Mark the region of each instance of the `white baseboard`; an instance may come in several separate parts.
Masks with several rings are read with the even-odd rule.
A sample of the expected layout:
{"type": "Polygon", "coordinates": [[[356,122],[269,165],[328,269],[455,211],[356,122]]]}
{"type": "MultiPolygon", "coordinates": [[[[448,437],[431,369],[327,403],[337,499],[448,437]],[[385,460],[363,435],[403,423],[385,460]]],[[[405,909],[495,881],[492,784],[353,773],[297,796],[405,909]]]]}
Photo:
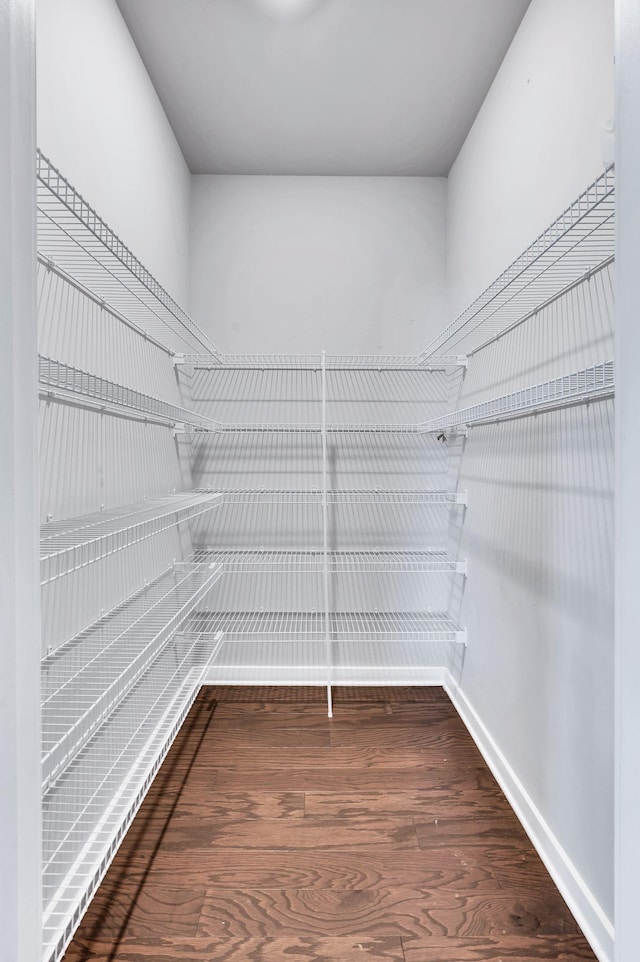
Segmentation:
{"type": "Polygon", "coordinates": [[[509,763],[471,704],[451,676],[444,686],[447,693],[501,788],[594,952],[600,962],[613,962],[614,952],[614,930],[613,925],[584,881],[528,794],[509,763]]]}

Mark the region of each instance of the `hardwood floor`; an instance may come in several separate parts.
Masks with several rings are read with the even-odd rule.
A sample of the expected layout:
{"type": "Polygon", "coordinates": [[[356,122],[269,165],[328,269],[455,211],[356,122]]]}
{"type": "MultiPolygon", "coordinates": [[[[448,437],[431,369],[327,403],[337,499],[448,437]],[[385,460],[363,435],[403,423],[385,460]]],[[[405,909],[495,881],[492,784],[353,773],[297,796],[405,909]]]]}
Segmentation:
{"type": "Polygon", "coordinates": [[[66,954],[65,962],[192,962],[283,962],[289,958],[317,962],[520,962],[596,959],[442,689],[335,689],[334,719],[328,720],[322,690],[302,688],[227,688],[203,689],[66,954]]]}

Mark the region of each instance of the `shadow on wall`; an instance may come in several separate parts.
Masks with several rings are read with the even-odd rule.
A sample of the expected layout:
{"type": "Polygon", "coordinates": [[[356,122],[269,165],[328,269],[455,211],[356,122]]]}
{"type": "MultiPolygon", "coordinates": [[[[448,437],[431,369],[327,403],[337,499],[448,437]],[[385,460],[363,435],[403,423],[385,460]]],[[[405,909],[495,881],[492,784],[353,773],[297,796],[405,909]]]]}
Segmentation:
{"type": "MultiPolygon", "coordinates": [[[[119,506],[127,506],[191,487],[187,445],[175,442],[171,428],[43,397],[39,405],[41,521],[68,519],[119,506]]],[[[39,353],[177,405],[183,404],[169,353],[142,338],[104,308],[40,264],[38,271],[38,297],[39,353]]],[[[184,525],[164,532],[70,574],[42,588],[43,653],[55,649],[177,561],[191,554],[191,540],[184,525]]]]}
{"type": "MultiPolygon", "coordinates": [[[[461,539],[461,553],[469,558],[469,575],[461,618],[470,632],[463,677],[463,690],[575,863],[601,867],[585,881],[606,909],[612,889],[613,722],[614,462],[614,402],[610,398],[469,429],[461,465],[460,486],[469,490],[469,503],[461,539]]],[[[471,359],[460,405],[467,406],[613,357],[613,308],[611,268],[607,268],[471,359]]]]}

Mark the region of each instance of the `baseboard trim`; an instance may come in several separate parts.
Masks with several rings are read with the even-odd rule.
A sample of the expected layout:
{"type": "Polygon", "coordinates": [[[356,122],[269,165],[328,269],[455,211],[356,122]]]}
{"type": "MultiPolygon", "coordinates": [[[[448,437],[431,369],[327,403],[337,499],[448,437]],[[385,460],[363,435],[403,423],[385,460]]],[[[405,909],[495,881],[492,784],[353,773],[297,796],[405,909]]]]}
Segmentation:
{"type": "Polygon", "coordinates": [[[444,686],[453,704],[550,874],[561,894],[600,962],[613,962],[614,952],[614,930],[613,925],[544,819],[490,733],[460,687],[449,677],[444,686]]]}

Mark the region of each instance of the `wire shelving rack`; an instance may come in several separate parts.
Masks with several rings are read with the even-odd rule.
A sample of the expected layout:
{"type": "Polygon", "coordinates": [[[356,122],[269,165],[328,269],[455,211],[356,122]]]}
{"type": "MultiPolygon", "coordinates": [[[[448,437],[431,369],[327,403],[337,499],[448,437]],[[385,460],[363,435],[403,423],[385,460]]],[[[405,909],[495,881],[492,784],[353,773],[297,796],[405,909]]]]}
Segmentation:
{"type": "Polygon", "coordinates": [[[177,564],[149,585],[45,658],[42,663],[42,754],[43,784],[45,791],[58,778],[99,726],[124,698],[222,573],[222,568],[214,563],[197,562],[177,564]]]}
{"type": "Polygon", "coordinates": [[[62,776],[52,783],[43,795],[43,822],[44,958],[59,962],[89,902],[94,894],[193,702],[210,663],[217,653],[221,640],[187,640],[177,636],[167,643],[117,707],[84,745],[62,776]]]}
{"type": "MultiPolygon", "coordinates": [[[[222,611],[208,612],[198,611],[189,619],[184,629],[185,637],[213,637],[222,631],[225,643],[276,641],[295,642],[299,640],[323,641],[327,635],[324,614],[320,612],[270,611],[222,611]]],[[[446,612],[363,611],[359,612],[330,612],[329,629],[332,642],[345,641],[374,642],[404,641],[433,642],[466,642],[466,634],[446,612]]]]}
{"type": "Polygon", "coordinates": [[[36,167],[37,179],[38,242],[40,255],[53,266],[59,267],[143,332],[147,333],[173,351],[203,350],[215,356],[219,352],[208,337],[173,299],[89,204],[42,152],[38,150],[36,167]]]}
{"type": "Polygon", "coordinates": [[[41,355],[39,359],[39,386],[42,397],[84,404],[103,411],[165,425],[173,428],[216,431],[222,429],[218,423],[195,412],[145,394],[92,373],[41,355]]]}
{"type": "Polygon", "coordinates": [[[467,575],[466,561],[443,545],[394,548],[388,532],[379,547],[336,547],[329,535],[344,516],[373,536],[378,523],[391,527],[398,513],[412,522],[421,505],[459,521],[467,505],[466,492],[449,489],[438,460],[435,486],[426,485],[419,455],[447,454],[445,431],[611,396],[615,387],[612,361],[451,413],[446,387],[462,377],[474,354],[610,263],[613,256],[614,176],[608,170],[420,355],[222,354],[50,161],[39,152],[37,164],[39,259],[44,268],[164,353],[168,371],[180,382],[193,382],[196,372],[309,371],[315,384],[304,412],[275,406],[254,419],[217,417],[214,403],[200,405],[187,390],[179,406],[49,357],[39,357],[40,396],[169,427],[190,439],[191,463],[208,459],[214,463],[214,487],[194,485],[191,491],[43,525],[41,571],[47,586],[186,520],[207,526],[225,510],[236,510],[247,522],[255,508],[277,525],[280,506],[296,506],[322,520],[308,529],[319,542],[300,548],[227,546],[214,540],[194,541],[195,551],[43,659],[43,757],[45,961],[58,962],[202,683],[316,684],[326,686],[330,714],[332,685],[442,683],[445,673],[461,669],[467,634],[443,602],[430,607],[421,594],[398,595],[398,610],[375,609],[379,584],[445,582],[450,588],[467,575]],[[370,373],[367,404],[353,407],[362,371],[438,381],[436,417],[414,416],[413,394],[403,386],[403,403],[387,421],[371,403],[371,386],[380,375],[370,373]],[[225,604],[224,584],[244,583],[244,599],[258,581],[272,602],[259,608],[225,604]],[[269,451],[296,449],[296,481],[289,486],[264,461],[269,451]],[[374,601],[363,592],[359,607],[332,604],[335,584],[372,581],[374,601]],[[269,483],[261,486],[241,458],[223,473],[216,455],[243,443],[269,483]],[[313,603],[278,605],[267,584],[301,583],[313,603]],[[347,448],[358,446],[364,466],[350,473],[343,464],[347,448]],[[331,388],[344,376],[354,389],[331,398],[331,388]],[[406,445],[407,478],[397,478],[403,463],[395,446],[406,445]],[[332,456],[342,474],[338,483],[329,469],[332,456]],[[298,467],[304,456],[313,460],[313,470],[298,467]],[[378,454],[387,451],[387,461],[381,468],[378,454]],[[211,597],[223,599],[209,611],[211,597]]]}
{"type": "MultiPolygon", "coordinates": [[[[303,355],[285,354],[185,354],[175,353],[173,363],[177,367],[199,370],[305,370],[321,372],[322,367],[322,354],[307,354],[303,355]]],[[[453,369],[467,367],[468,361],[465,355],[444,355],[425,358],[414,355],[335,355],[327,354],[325,361],[327,371],[398,371],[447,372],[453,369]]]]}
{"type": "Polygon", "coordinates": [[[311,550],[299,550],[239,549],[231,550],[199,548],[194,555],[196,560],[221,565],[225,572],[236,571],[251,574],[265,572],[280,574],[293,573],[322,573],[327,566],[329,573],[349,573],[362,574],[400,572],[427,573],[444,572],[467,575],[467,563],[437,548],[420,551],[394,550],[326,551],[322,548],[311,550]]]}
{"type": "Polygon", "coordinates": [[[60,960],[81,916],[100,881],[198,691],[206,669],[216,655],[222,638],[214,634],[202,639],[185,639],[176,634],[221,575],[221,568],[210,564],[191,562],[177,564],[42,660],[43,876],[45,958],[60,960]]]}
{"type": "Polygon", "coordinates": [[[482,294],[431,342],[420,357],[425,360],[440,352],[463,352],[468,357],[524,321],[553,300],[613,261],[615,246],[615,177],[613,165],[604,171],[482,294]]]}
{"type": "Polygon", "coordinates": [[[460,426],[469,426],[519,417],[614,396],[615,391],[614,362],[610,360],[485,402],[434,419],[426,424],[425,428],[432,432],[451,429],[460,426]]]}
{"type": "MultiPolygon", "coordinates": [[[[327,500],[329,504],[402,504],[467,505],[467,494],[463,491],[421,490],[362,489],[334,489],[327,492],[327,500]]],[[[270,489],[266,488],[244,489],[228,489],[220,488],[216,493],[225,504],[300,504],[321,505],[323,494],[321,489],[270,489]]],[[[209,489],[197,489],[205,492],[209,489]]]]}
{"type": "Polygon", "coordinates": [[[40,544],[41,585],[44,585],[114,554],[170,528],[177,524],[192,520],[219,505],[223,499],[221,494],[210,492],[181,492],[161,498],[56,522],[51,521],[41,525],[40,544]]]}

